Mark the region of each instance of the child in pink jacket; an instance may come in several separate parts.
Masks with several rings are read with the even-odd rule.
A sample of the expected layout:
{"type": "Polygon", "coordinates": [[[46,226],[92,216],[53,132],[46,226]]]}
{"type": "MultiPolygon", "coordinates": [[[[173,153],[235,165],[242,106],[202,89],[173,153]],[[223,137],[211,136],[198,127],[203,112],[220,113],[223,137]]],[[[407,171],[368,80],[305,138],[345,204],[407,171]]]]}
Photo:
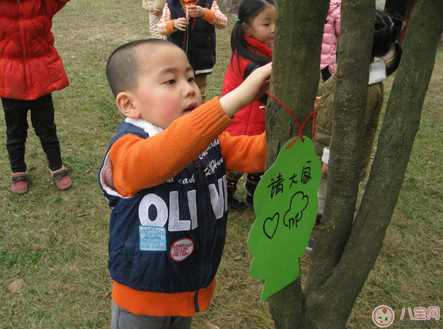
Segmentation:
{"type": "Polygon", "coordinates": [[[323,81],[325,81],[335,72],[336,68],[336,55],[338,40],[340,33],[341,7],[341,0],[331,0],[329,9],[325,23],[322,45],[321,58],[321,63],[320,67],[323,81]]]}

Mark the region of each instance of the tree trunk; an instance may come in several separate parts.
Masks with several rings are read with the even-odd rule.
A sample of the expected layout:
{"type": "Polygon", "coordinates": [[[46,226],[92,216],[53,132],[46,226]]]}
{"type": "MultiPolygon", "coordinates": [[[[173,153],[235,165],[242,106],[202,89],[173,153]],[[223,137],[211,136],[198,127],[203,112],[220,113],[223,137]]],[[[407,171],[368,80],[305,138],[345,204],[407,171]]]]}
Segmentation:
{"type": "MultiPolygon", "coordinates": [[[[282,100],[292,111],[296,111],[297,120],[302,124],[313,110],[315,96],[320,76],[319,68],[321,45],[324,23],[329,4],[329,0],[311,1],[276,0],[278,14],[276,30],[276,38],[273,62],[273,70],[271,86],[271,92],[282,100]]],[[[270,309],[277,328],[306,328],[306,318],[303,308],[304,300],[299,279],[269,298],[270,309]],[[292,306],[288,308],[288,303],[292,306]]],[[[281,148],[289,139],[298,135],[299,131],[292,117],[276,102],[270,98],[267,105],[266,114],[266,127],[268,148],[267,159],[267,168],[273,164],[281,148]]],[[[304,135],[311,136],[311,124],[307,124],[304,129],[304,135]]]]}
{"type": "Polygon", "coordinates": [[[339,48],[339,61],[336,73],[338,77],[334,100],[334,117],[328,178],[327,201],[323,215],[323,228],[318,235],[315,247],[311,256],[311,264],[306,288],[308,311],[318,328],[344,328],[352,309],[353,303],[343,303],[342,298],[348,299],[337,286],[346,284],[347,280],[343,276],[340,282],[333,282],[338,285],[332,288],[329,282],[336,266],[341,258],[352,228],[355,209],[358,193],[363,136],[364,116],[366,112],[370,59],[374,26],[375,4],[373,0],[354,1],[348,0],[342,2],[341,34],[339,48]]]}
{"type": "Polygon", "coordinates": [[[374,27],[375,5],[373,0],[347,0],[342,2],[341,34],[339,48],[339,61],[336,74],[338,78],[334,98],[334,117],[328,178],[327,202],[323,216],[324,229],[319,233],[316,245],[311,257],[311,268],[308,279],[307,292],[314,290],[323,284],[330,277],[342,254],[352,227],[358,191],[363,136],[364,116],[366,111],[370,60],[374,27]]]}
{"type": "MultiPolygon", "coordinates": [[[[417,1],[405,41],[402,62],[397,72],[388,104],[375,158],[359,211],[357,215],[350,235],[342,256],[335,267],[331,276],[327,279],[321,273],[311,277],[308,288],[307,303],[315,322],[320,323],[319,328],[344,328],[354,303],[364,284],[375,262],[380,250],[397,201],[417,130],[419,126],[422,107],[433,69],[439,38],[443,28],[443,3],[430,0],[417,1]],[[323,279],[316,282],[312,281],[319,278],[323,279]]],[[[317,246],[320,254],[316,256],[317,263],[323,255],[329,255],[329,252],[317,246]]],[[[319,265],[312,263],[310,271],[319,271],[319,265]]],[[[339,131],[337,137],[344,135],[346,131],[339,131]]],[[[325,267],[328,272],[331,267],[325,267]]],[[[324,270],[324,265],[320,270],[324,270]]]]}

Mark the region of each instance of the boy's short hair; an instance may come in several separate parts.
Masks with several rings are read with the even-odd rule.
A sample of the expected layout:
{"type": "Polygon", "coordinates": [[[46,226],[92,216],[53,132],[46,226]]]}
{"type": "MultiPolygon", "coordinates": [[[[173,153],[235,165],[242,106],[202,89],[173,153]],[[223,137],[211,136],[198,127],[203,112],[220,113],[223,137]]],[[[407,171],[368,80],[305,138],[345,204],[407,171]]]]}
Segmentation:
{"type": "Polygon", "coordinates": [[[167,41],[158,39],[145,39],[127,43],[119,47],[113,51],[108,60],[106,68],[106,74],[109,85],[115,97],[122,91],[135,90],[138,84],[138,77],[142,70],[140,58],[141,55],[152,55],[161,47],[168,46],[177,47],[176,45],[167,41]],[[137,51],[143,49],[143,54],[137,51]]]}

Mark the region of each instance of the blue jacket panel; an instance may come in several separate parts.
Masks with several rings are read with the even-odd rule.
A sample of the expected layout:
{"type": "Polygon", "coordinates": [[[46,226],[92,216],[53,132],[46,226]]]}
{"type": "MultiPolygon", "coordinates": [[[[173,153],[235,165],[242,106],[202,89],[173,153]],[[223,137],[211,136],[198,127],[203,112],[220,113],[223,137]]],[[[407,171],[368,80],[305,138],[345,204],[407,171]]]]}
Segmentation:
{"type": "MultiPolygon", "coordinates": [[[[100,185],[107,200],[113,208],[111,213],[109,246],[109,268],[112,279],[119,283],[140,291],[171,293],[194,291],[205,288],[213,281],[223,252],[227,219],[227,203],[225,167],[217,138],[202,155],[177,175],[163,184],[142,190],[132,197],[121,197],[112,187],[112,167],[108,158],[109,148],[100,172],[100,185]]],[[[149,138],[148,134],[140,128],[128,123],[122,123],[119,128],[109,147],[119,138],[128,133],[134,134],[143,138],[149,138]]]]}

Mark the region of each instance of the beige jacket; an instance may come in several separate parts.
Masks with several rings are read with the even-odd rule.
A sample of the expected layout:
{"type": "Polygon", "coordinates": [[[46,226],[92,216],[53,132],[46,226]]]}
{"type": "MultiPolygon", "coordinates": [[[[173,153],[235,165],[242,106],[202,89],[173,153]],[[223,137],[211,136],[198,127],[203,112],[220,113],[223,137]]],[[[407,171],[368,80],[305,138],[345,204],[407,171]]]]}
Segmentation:
{"type": "Polygon", "coordinates": [[[157,11],[162,12],[165,4],[166,4],[166,0],[143,0],[142,4],[143,8],[150,12],[157,11]]]}
{"type": "MultiPolygon", "coordinates": [[[[364,131],[364,139],[362,147],[363,151],[362,155],[361,166],[360,179],[363,179],[367,174],[376,133],[383,102],[384,94],[383,82],[386,78],[386,66],[382,60],[376,58],[374,62],[370,65],[370,72],[368,86],[367,105],[365,114],[364,131]]],[[[337,78],[335,74],[322,85],[316,95],[322,97],[318,103],[318,109],[316,133],[314,139],[315,152],[321,157],[323,163],[328,164],[329,160],[329,152],[331,140],[334,114],[334,96],[337,78]]]]}

